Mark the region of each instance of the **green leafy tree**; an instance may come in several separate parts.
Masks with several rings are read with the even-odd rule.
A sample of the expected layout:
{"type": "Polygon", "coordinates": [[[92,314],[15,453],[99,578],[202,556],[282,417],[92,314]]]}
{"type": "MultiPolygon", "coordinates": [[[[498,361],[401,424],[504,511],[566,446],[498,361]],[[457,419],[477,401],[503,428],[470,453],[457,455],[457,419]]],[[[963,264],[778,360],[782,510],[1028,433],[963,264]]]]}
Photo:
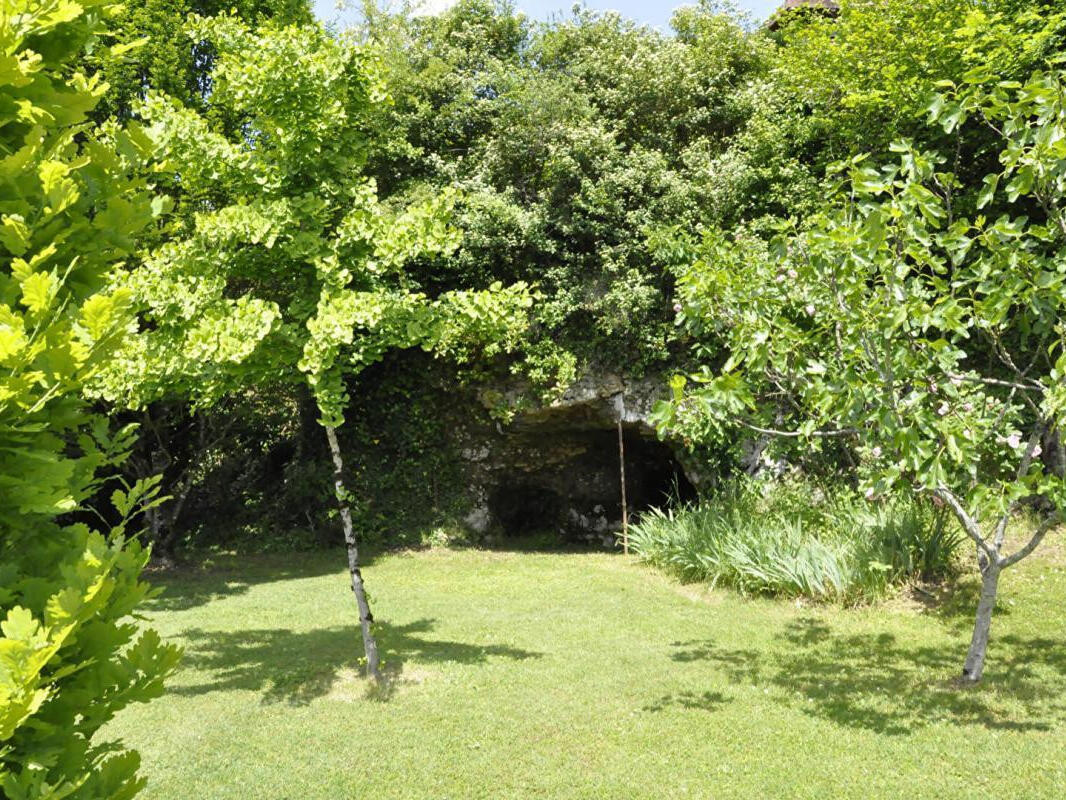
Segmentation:
{"type": "MultiPolygon", "coordinates": [[[[131,441],[128,428],[112,436],[107,420],[92,413],[80,395],[84,385],[113,352],[131,318],[130,292],[120,287],[104,291],[108,271],[133,252],[138,232],[153,219],[153,203],[144,181],[132,176],[150,152],[148,140],[137,128],[94,130],[85,120],[106,87],[78,69],[86,48],[103,46],[100,37],[117,8],[99,0],[33,3],[13,0],[0,13],[0,94],[7,112],[0,123],[0,793],[9,798],[125,798],[143,786],[136,753],[94,738],[100,727],[125,705],[157,696],[179,653],[175,647],[163,645],[155,632],[135,624],[132,615],[149,590],[139,577],[148,555],[123,522],[102,532],[74,520],[88,498],[101,487],[100,475],[120,464],[131,441]]],[[[153,481],[114,490],[111,500],[123,521],[153,501],[153,481]]]]}
{"type": "Polygon", "coordinates": [[[455,185],[462,189],[455,216],[464,233],[463,246],[442,258],[423,285],[429,291],[518,280],[537,284],[545,297],[535,308],[534,353],[521,364],[524,371],[548,375],[591,364],[638,372],[658,367],[672,356],[671,276],[646,240],[657,226],[694,227],[701,218],[732,222],[763,195],[749,191],[757,180],[724,157],[732,140],[740,135],[760,96],[746,88],[769,67],[770,42],[707,2],[677,13],[675,38],[616,15],[579,10],[571,17],[545,25],[533,24],[509,2],[463,0],[442,14],[430,17],[368,12],[366,34],[386,51],[384,76],[394,103],[388,110],[369,166],[385,196],[418,195],[427,186],[455,185]]]}
{"type": "Polygon", "coordinates": [[[788,224],[771,245],[743,231],[708,234],[702,257],[682,274],[682,323],[721,354],[721,362],[675,382],[675,401],[662,412],[665,425],[702,437],[743,427],[767,436],[789,437],[818,446],[829,440],[844,442],[857,459],[864,490],[871,502],[897,489],[913,489],[948,507],[975,544],[983,583],[963,678],[976,682],[982,675],[1000,573],[1030,554],[1061,518],[1066,482],[1043,462],[1066,416],[1066,166],[1066,94],[1061,73],[1033,75],[1025,84],[1000,82],[978,69],[958,85],[950,84],[932,106],[933,115],[948,132],[974,117],[1001,136],[1000,169],[986,177],[975,206],[1004,205],[1005,212],[995,218],[958,216],[953,199],[960,186],[955,175],[938,170],[938,158],[904,143],[893,146],[900,162],[879,168],[860,156],[846,164],[835,204],[800,230],[788,224]],[[1010,524],[1024,504],[1039,498],[1051,512],[1011,551],[1010,524]]]}
{"type": "Polygon", "coordinates": [[[255,32],[234,17],[194,20],[189,33],[197,40],[210,41],[218,54],[210,103],[225,116],[245,120],[236,132],[164,96],[151,94],[139,110],[170,168],[169,179],[182,187],[173,236],[119,282],[131,286],[143,324],[99,381],[98,392],[136,408],[164,396],[188,397],[195,407],[209,406],[234,392],[286,382],[309,387],[317,401],[334,463],[337,494],[370,675],[378,676],[378,654],[371,630],[372,618],[363,586],[336,428],[342,424],[348,403],[346,380],[393,348],[419,347],[459,362],[503,352],[518,343],[532,301],[525,286],[450,291],[431,297],[411,289],[414,273],[406,268],[424,255],[453,252],[460,238],[446,220],[456,195],[447,191],[398,208],[378,201],[375,182],[364,174],[370,129],[386,98],[377,75],[381,68],[372,51],[315,26],[265,25],[255,32]]]}
{"type": "MultiPolygon", "coordinates": [[[[209,103],[216,53],[210,41],[189,36],[185,25],[190,14],[209,16],[231,13],[253,25],[269,20],[281,23],[307,23],[313,18],[307,0],[244,0],[222,3],[212,0],[133,0],[122,3],[123,13],[116,15],[108,27],[116,46],[94,50],[87,63],[108,87],[91,114],[97,120],[134,118],[134,107],[151,91],[163,93],[204,114],[215,115],[214,125],[230,130],[239,129],[241,118],[220,116],[225,112],[209,103]]],[[[216,434],[234,429],[238,419],[215,410],[190,413],[180,400],[150,404],[140,415],[140,435],[122,471],[131,481],[160,473],[171,499],[148,512],[146,537],[153,549],[153,557],[162,564],[173,564],[180,535],[192,509],[189,502],[207,473],[208,453],[217,442],[216,434]]],[[[161,227],[142,243],[146,249],[165,240],[169,232],[161,227]]],[[[183,187],[179,183],[165,188],[172,197],[180,196],[183,187]]]]}

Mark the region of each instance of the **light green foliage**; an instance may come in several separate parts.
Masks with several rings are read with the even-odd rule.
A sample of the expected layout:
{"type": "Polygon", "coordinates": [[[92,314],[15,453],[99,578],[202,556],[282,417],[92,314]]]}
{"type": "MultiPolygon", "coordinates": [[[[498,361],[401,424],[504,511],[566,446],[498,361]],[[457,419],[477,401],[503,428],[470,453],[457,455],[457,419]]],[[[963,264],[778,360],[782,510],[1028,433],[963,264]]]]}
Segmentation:
{"type": "MultiPolygon", "coordinates": [[[[925,106],[939,79],[960,80],[970,69],[992,68],[1001,79],[1021,79],[1060,48],[1066,33],[1066,14],[1059,3],[1024,0],[993,0],[976,4],[967,0],[937,0],[928,3],[909,0],[844,0],[838,16],[804,15],[803,21],[785,25],[774,71],[774,81],[809,120],[807,128],[808,146],[818,151],[820,165],[864,151],[883,149],[897,138],[937,139],[924,124],[925,106]]],[[[987,141],[987,132],[977,126],[966,135],[977,147],[987,141]]],[[[964,155],[973,158],[971,145],[963,145],[964,155]]]]}
{"type": "Polygon", "coordinates": [[[952,572],[954,556],[962,539],[943,512],[937,514],[930,504],[908,499],[895,500],[883,508],[871,508],[848,487],[817,486],[800,480],[770,481],[741,479],[705,498],[699,507],[646,513],[630,531],[630,548],[645,561],[691,581],[704,581],[729,586],[749,594],[766,594],[853,603],[882,599],[894,586],[916,579],[941,579],[952,572]]]}
{"type": "Polygon", "coordinates": [[[212,43],[218,54],[210,103],[225,116],[244,120],[237,134],[161,95],[150,95],[140,109],[181,193],[181,229],[128,278],[146,323],[102,381],[101,392],[136,407],[171,391],[206,405],[241,387],[276,381],[308,381],[314,390],[326,421],[337,426],[344,416],[344,377],[379,359],[388,348],[419,346],[461,361],[470,356],[476,340],[502,350],[514,344],[531,300],[523,287],[448,292],[432,298],[410,289],[406,265],[428,254],[446,254],[458,247],[458,232],[447,220],[456,195],[447,191],[398,209],[379,202],[374,181],[363,176],[369,126],[385,100],[374,51],[318,28],[268,25],[254,32],[234,17],[194,20],[189,35],[212,43]]]}
{"type": "Polygon", "coordinates": [[[1058,429],[1063,419],[1062,388],[1066,259],[1061,215],[1064,106],[1060,76],[1036,74],[1024,87],[967,85],[937,100],[933,111],[949,129],[965,114],[981,114],[1003,131],[1002,170],[987,177],[983,205],[999,190],[1013,212],[994,219],[956,217],[951,204],[956,177],[937,170],[937,158],[901,143],[899,163],[877,168],[861,157],[848,163],[839,203],[798,232],[787,228],[770,247],[740,230],[735,235],[709,234],[705,255],[681,276],[686,305],[682,317],[696,335],[716,337],[729,356],[721,368],[693,375],[692,391],[676,381],[677,400],[664,421],[678,427],[741,423],[758,428],[789,428],[814,442],[829,437],[852,437],[862,456],[861,472],[872,497],[903,485],[933,491],[946,487],[965,495],[969,509],[1007,508],[1025,495],[1045,495],[1057,505],[1063,500],[1063,480],[1047,474],[1037,457],[1043,436],[1058,429]],[[1021,216],[1026,200],[1046,209],[1044,219],[1021,216]]]}
{"type": "Polygon", "coordinates": [[[867,798],[875,800],[1011,797],[1058,800],[1065,779],[1066,715],[1061,631],[1066,623],[1066,560],[1054,546],[1020,565],[1002,594],[1003,613],[987,685],[963,692],[951,685],[975,582],[965,576],[957,588],[858,608],[746,597],[721,587],[678,586],[676,580],[613,555],[462,549],[385,554],[375,560],[375,598],[385,614],[379,627],[392,694],[373,693],[351,667],[351,627],[337,551],[239,559],[216,554],[206,566],[172,575],[150,611],[159,630],[185,644],[186,657],[165,701],[127,709],[108,730],[138,745],[152,778],[153,800],[190,800],[208,786],[217,800],[333,800],[339,797],[603,800],[682,798],[867,798]],[[979,782],[969,767],[995,752],[995,766],[979,782]],[[351,758],[352,741],[360,742],[360,759],[351,758]]]}
{"type": "Polygon", "coordinates": [[[532,302],[525,286],[520,284],[505,290],[497,283],[488,290],[474,292],[458,291],[448,293],[431,302],[421,295],[386,295],[379,292],[340,292],[320,302],[317,316],[307,322],[310,336],[298,366],[306,373],[327,419],[339,424],[347,399],[342,379],[345,373],[360,370],[365,364],[379,360],[387,348],[419,345],[424,349],[461,362],[468,360],[476,352],[491,356],[514,349],[526,312],[532,302]],[[343,348],[347,349],[348,369],[338,369],[338,358],[343,348]],[[373,336],[357,337],[358,330],[372,330],[373,336]]]}
{"type": "MultiPolygon", "coordinates": [[[[140,632],[130,617],[148,589],[138,578],[148,553],[127,536],[125,521],[104,534],[58,516],[75,510],[101,485],[97,474],[120,463],[132,440],[129,429],[112,436],[105,420],[91,414],[80,397],[81,386],[108,359],[131,316],[128,290],[101,291],[108,270],[132,251],[134,235],[152,219],[153,209],[142,181],[127,177],[147,152],[148,141],[138,129],[92,131],[83,121],[105,87],[78,71],[75,59],[88,45],[103,46],[97,37],[116,7],[104,2],[14,2],[3,7],[0,34],[0,96],[9,112],[0,121],[0,521],[0,783],[6,798],[129,798],[140,786],[137,755],[92,737],[123,706],[159,695],[163,678],[173,667],[178,652],[149,630],[140,632]]],[[[121,520],[153,501],[153,482],[117,490],[111,497],[121,520]]]]}

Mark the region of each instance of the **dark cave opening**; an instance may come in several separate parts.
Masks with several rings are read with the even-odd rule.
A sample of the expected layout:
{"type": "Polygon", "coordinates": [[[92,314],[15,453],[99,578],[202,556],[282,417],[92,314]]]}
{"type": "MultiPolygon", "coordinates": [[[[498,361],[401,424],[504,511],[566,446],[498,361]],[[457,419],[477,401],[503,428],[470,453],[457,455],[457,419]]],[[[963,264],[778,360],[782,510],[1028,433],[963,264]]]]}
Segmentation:
{"type": "MultiPolygon", "coordinates": [[[[557,532],[567,539],[612,544],[622,524],[618,434],[616,429],[528,431],[513,452],[521,453],[521,461],[502,470],[487,500],[494,521],[505,536],[520,536],[534,533],[557,532]]],[[[624,433],[627,506],[630,520],[638,519],[641,512],[653,508],[695,501],[698,494],[669,446],[637,428],[625,428],[624,433]]]]}
{"type": "Polygon", "coordinates": [[[628,506],[631,514],[651,509],[695,502],[698,498],[697,491],[686,475],[669,446],[658,440],[636,436],[629,436],[626,441],[626,481],[628,506]]]}
{"type": "Polygon", "coordinates": [[[507,535],[520,535],[538,532],[551,527],[555,520],[561,518],[566,500],[551,488],[520,481],[505,481],[494,490],[490,497],[489,502],[491,513],[507,535]]]}

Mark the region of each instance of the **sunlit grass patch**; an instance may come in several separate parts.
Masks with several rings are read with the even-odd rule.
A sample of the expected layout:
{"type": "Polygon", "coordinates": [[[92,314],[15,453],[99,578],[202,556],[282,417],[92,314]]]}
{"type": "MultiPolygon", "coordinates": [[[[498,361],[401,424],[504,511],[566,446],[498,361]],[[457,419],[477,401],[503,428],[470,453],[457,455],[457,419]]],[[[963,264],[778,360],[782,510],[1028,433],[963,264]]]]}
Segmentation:
{"type": "Polygon", "coordinates": [[[916,797],[1059,797],[1066,774],[1066,644],[1066,571],[1052,550],[1047,561],[1038,554],[1005,579],[984,684],[969,690],[955,685],[972,622],[967,586],[928,605],[810,605],[688,585],[617,554],[436,550],[379,557],[366,569],[388,681],[376,688],[358,673],[361,647],[341,552],[311,554],[286,562],[268,556],[159,578],[167,590],[150,613],[161,632],[186,646],[185,664],[162,700],[126,710],[107,731],[143,751],[149,798],[409,798],[916,797]],[[973,764],[995,752],[996,767],[975,784],[973,764]]]}

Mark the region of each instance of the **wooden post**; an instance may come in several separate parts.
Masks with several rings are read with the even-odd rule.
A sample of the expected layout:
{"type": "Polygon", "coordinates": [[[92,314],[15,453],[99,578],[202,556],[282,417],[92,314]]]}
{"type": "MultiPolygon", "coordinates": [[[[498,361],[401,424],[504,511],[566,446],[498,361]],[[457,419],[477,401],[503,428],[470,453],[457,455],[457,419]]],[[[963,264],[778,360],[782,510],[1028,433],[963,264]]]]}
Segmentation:
{"type": "Polygon", "coordinates": [[[625,460],[624,439],[622,421],[622,416],[620,413],[618,423],[618,436],[620,460],[621,509],[622,513],[623,535],[623,546],[624,554],[628,555],[629,550],[628,545],[628,513],[626,493],[625,460]]]}

